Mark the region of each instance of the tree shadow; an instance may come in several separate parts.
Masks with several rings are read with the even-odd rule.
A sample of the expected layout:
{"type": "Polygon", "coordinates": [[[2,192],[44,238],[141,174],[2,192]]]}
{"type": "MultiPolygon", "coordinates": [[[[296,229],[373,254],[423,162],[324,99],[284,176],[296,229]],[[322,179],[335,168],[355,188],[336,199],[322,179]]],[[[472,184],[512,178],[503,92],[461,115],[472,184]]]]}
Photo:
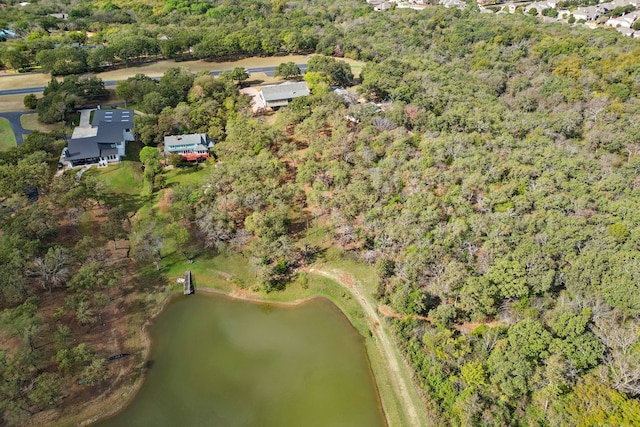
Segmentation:
{"type": "Polygon", "coordinates": [[[121,194],[115,193],[111,193],[104,197],[105,204],[111,207],[121,206],[125,207],[127,212],[137,212],[143,206],[148,202],[148,198],[138,195],[121,194]]]}
{"type": "Polygon", "coordinates": [[[243,87],[259,85],[264,83],[265,81],[261,79],[254,79],[250,80],[247,80],[243,82],[243,87]]]}

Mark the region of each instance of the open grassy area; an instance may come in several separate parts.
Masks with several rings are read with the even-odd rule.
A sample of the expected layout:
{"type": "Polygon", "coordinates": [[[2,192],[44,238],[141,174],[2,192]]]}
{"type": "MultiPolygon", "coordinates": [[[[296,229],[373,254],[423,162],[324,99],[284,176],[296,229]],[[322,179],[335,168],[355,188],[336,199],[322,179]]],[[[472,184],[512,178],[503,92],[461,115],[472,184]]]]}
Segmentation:
{"type": "Polygon", "coordinates": [[[89,173],[96,176],[105,183],[108,189],[116,193],[130,195],[139,195],[142,189],[142,170],[140,162],[128,161],[122,161],[120,163],[103,168],[92,168],[89,173]]]}
{"type": "Polygon", "coordinates": [[[4,118],[0,118],[0,151],[5,151],[10,149],[16,146],[16,139],[12,129],[9,121],[4,118]]]}
{"type": "Polygon", "coordinates": [[[195,164],[184,166],[174,168],[165,172],[164,173],[167,187],[178,184],[183,185],[195,184],[201,182],[202,179],[207,176],[208,172],[207,166],[210,163],[204,163],[200,164],[195,164]]]}
{"type": "Polygon", "coordinates": [[[52,132],[58,129],[63,125],[59,124],[47,124],[41,123],[38,119],[37,113],[28,113],[30,114],[25,114],[20,117],[20,121],[23,128],[34,131],[39,131],[43,132],[48,133],[52,132]]]}
{"type": "Polygon", "coordinates": [[[94,176],[103,182],[109,193],[107,200],[108,204],[112,206],[125,206],[128,212],[135,212],[143,206],[148,200],[141,196],[143,177],[142,166],[139,162],[131,161],[122,161],[120,163],[103,168],[94,167],[85,173],[89,176],[94,176]]]}
{"type": "Polygon", "coordinates": [[[23,101],[25,95],[7,95],[5,96],[0,96],[0,112],[6,112],[21,111],[26,110],[23,101]]]}

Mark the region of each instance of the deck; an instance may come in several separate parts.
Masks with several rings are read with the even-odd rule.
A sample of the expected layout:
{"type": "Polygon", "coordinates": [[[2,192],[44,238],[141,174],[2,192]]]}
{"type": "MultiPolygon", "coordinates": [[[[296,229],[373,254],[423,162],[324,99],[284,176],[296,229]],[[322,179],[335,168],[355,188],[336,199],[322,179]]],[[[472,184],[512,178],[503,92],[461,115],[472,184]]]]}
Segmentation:
{"type": "Polygon", "coordinates": [[[191,273],[188,269],[185,273],[184,288],[184,295],[189,295],[194,293],[194,289],[192,281],[192,277],[191,273]]]}

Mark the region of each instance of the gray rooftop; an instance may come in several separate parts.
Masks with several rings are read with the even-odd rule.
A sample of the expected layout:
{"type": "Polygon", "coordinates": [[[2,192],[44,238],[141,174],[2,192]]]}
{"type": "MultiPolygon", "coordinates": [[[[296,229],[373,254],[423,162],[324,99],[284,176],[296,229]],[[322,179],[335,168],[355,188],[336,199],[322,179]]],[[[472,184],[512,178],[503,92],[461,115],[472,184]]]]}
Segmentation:
{"type": "Polygon", "coordinates": [[[128,129],[131,125],[127,123],[119,122],[100,122],[97,128],[97,133],[95,137],[97,142],[104,143],[115,143],[123,141],[123,133],[124,129],[128,129]]]}
{"type": "Polygon", "coordinates": [[[206,148],[208,144],[207,134],[189,134],[187,135],[177,135],[165,136],[164,139],[165,150],[170,151],[173,147],[177,146],[188,145],[202,145],[206,148]]]}
{"type": "Polygon", "coordinates": [[[130,128],[134,127],[133,126],[134,110],[120,110],[122,109],[104,110],[100,109],[93,112],[92,126],[100,126],[100,123],[103,122],[127,123],[131,124],[130,128]]]}
{"type": "Polygon", "coordinates": [[[118,153],[118,149],[112,144],[97,143],[98,147],[99,148],[101,157],[105,157],[111,155],[117,155],[118,153]]]}
{"type": "Polygon", "coordinates": [[[291,82],[277,85],[266,86],[261,89],[262,96],[266,102],[295,98],[309,95],[309,90],[306,82],[291,82]]]}
{"type": "Polygon", "coordinates": [[[68,146],[68,153],[67,160],[77,160],[86,159],[109,155],[113,155],[117,154],[117,148],[111,146],[124,141],[124,129],[131,127],[131,124],[126,122],[100,122],[97,128],[97,133],[95,136],[82,138],[74,138],[69,141],[68,146]]]}
{"type": "Polygon", "coordinates": [[[71,139],[68,144],[67,151],[65,158],[67,160],[79,160],[100,157],[100,149],[97,142],[94,137],[71,139]]]}

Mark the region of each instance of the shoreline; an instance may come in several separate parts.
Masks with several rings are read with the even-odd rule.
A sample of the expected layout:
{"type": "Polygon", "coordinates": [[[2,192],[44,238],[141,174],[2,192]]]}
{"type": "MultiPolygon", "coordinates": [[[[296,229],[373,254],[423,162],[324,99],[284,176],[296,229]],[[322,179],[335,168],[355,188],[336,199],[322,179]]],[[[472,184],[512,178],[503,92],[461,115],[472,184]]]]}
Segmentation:
{"type": "MultiPolygon", "coordinates": [[[[138,394],[146,377],[146,372],[144,369],[139,376],[131,386],[127,387],[128,389],[124,401],[117,403],[111,410],[104,414],[100,415],[95,415],[78,423],[77,426],[87,426],[116,415],[129,405],[138,394]]],[[[142,346],[142,360],[143,365],[147,363],[151,350],[151,339],[148,330],[153,320],[164,311],[165,307],[172,299],[176,298],[179,294],[178,292],[167,295],[149,318],[147,318],[139,332],[142,346]]],[[[114,391],[115,394],[126,387],[122,387],[114,391]]]]}
{"type": "MultiPolygon", "coordinates": [[[[320,294],[298,299],[291,301],[272,301],[261,298],[255,293],[247,290],[245,295],[236,287],[230,292],[210,287],[196,288],[196,292],[202,292],[206,294],[221,296],[235,300],[258,304],[270,304],[283,307],[296,307],[317,299],[323,299],[329,301],[345,318],[349,323],[359,334],[365,340],[347,314],[332,298],[320,294]]],[[[114,390],[114,395],[124,389],[128,389],[122,401],[118,402],[105,414],[93,416],[77,423],[78,426],[88,426],[114,416],[123,411],[135,398],[139,392],[146,378],[146,372],[144,370],[131,386],[114,390]]],[[[174,299],[184,295],[177,291],[166,296],[153,313],[144,323],[140,331],[141,336],[143,364],[149,360],[152,344],[148,329],[154,319],[162,313],[168,304],[174,299]]],[[[382,397],[369,352],[365,342],[363,341],[365,353],[367,357],[368,366],[374,385],[379,407],[386,426],[391,426],[388,414],[384,406],[382,397]]],[[[108,396],[103,404],[109,401],[108,396]]]]}

